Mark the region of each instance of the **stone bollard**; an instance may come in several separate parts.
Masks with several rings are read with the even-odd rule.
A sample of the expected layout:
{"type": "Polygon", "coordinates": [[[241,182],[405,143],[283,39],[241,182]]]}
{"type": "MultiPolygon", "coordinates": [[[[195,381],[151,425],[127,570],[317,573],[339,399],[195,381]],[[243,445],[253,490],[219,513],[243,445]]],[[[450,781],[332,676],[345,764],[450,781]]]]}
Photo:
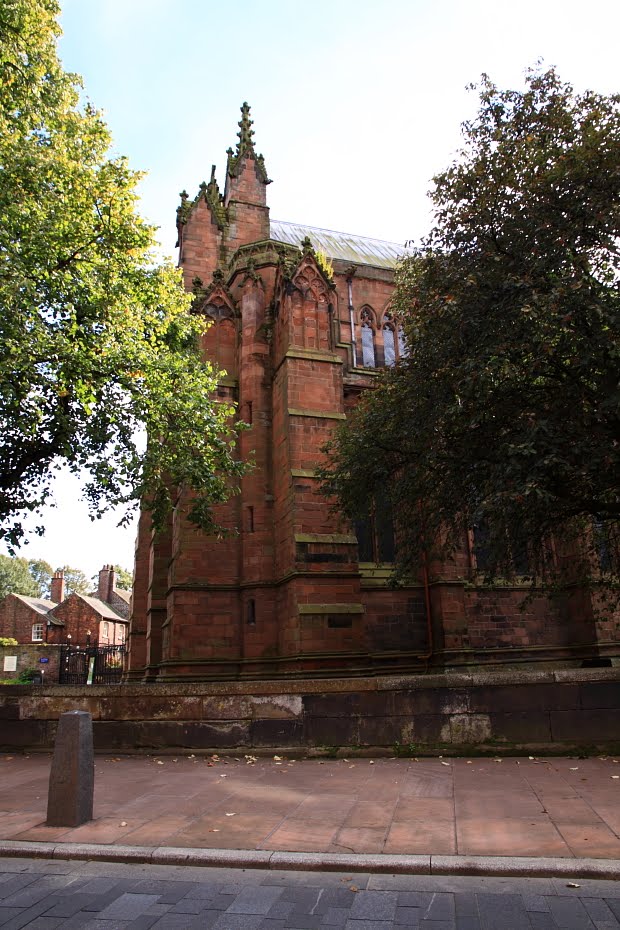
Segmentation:
{"type": "Polygon", "coordinates": [[[94,759],[92,717],[90,713],[78,710],[64,713],[60,716],[59,721],[50,773],[46,825],[51,826],[75,827],[93,818],[94,774],[94,759]]]}

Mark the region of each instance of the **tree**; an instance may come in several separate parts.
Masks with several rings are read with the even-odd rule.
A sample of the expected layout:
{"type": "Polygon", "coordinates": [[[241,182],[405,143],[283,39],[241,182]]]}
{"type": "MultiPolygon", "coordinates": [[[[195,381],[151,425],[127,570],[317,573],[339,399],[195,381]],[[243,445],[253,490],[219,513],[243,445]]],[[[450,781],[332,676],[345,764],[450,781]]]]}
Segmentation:
{"type": "Polygon", "coordinates": [[[591,556],[601,541],[589,528],[607,531],[620,518],[620,259],[620,97],[576,92],[552,70],[527,72],[525,91],[502,91],[483,75],[477,118],[463,126],[464,147],[454,164],[433,179],[434,227],[422,246],[402,261],[398,273],[393,312],[400,315],[411,355],[381,377],[377,391],[369,392],[330,446],[331,462],[324,470],[325,490],[335,495],[349,517],[361,512],[379,488],[387,491],[397,514],[401,572],[409,573],[424,551],[445,556],[462,541],[467,526],[486,530],[490,573],[511,574],[517,553],[528,552],[532,577],[538,580],[552,569],[548,542],[553,535],[569,548],[577,537],[591,544],[591,556]]]}
{"type": "Polygon", "coordinates": [[[44,560],[40,559],[28,559],[28,570],[40,589],[40,593],[44,598],[48,598],[50,593],[50,585],[53,572],[51,565],[44,560]]]}
{"type": "Polygon", "coordinates": [[[227,499],[245,466],[235,459],[234,408],[215,401],[216,374],[210,365],[202,362],[198,348],[205,324],[190,313],[190,298],[183,291],[177,269],[153,262],[153,231],[136,213],[138,174],[130,170],[125,159],[109,157],[109,130],[90,104],[80,105],[78,77],[63,72],[56,51],[58,3],[54,0],[5,0],[0,7],[0,394],[0,535],[14,548],[23,536],[22,514],[37,511],[49,497],[52,472],[62,466],[89,476],[85,495],[94,517],[113,505],[145,501],[159,527],[181,488],[192,521],[208,530],[214,526],[211,504],[227,499]],[[151,438],[144,449],[144,432],[151,438]]]}
{"type": "Polygon", "coordinates": [[[116,576],[117,587],[121,589],[131,591],[133,586],[133,572],[123,568],[119,565],[114,565],[114,569],[116,576]]]}
{"type": "Polygon", "coordinates": [[[41,596],[42,592],[40,587],[30,573],[27,560],[23,558],[14,558],[4,555],[0,555],[0,600],[12,593],[36,597],[41,596]]]}
{"type": "Polygon", "coordinates": [[[65,565],[56,569],[57,572],[63,571],[64,575],[66,596],[73,593],[84,595],[88,595],[92,590],[92,584],[82,570],[65,565]]]}

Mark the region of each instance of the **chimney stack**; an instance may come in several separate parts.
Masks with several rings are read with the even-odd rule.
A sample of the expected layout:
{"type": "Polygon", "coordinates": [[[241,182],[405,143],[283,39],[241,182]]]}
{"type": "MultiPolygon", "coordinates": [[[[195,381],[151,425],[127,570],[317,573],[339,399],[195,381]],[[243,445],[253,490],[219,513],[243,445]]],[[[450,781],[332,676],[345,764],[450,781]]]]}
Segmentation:
{"type": "Polygon", "coordinates": [[[64,571],[60,570],[55,572],[51,579],[50,594],[50,600],[58,604],[61,603],[65,598],[65,584],[64,571]]]}
{"type": "Polygon", "coordinates": [[[104,602],[111,602],[112,594],[116,586],[114,565],[109,565],[104,565],[99,574],[97,594],[98,599],[104,602]]]}

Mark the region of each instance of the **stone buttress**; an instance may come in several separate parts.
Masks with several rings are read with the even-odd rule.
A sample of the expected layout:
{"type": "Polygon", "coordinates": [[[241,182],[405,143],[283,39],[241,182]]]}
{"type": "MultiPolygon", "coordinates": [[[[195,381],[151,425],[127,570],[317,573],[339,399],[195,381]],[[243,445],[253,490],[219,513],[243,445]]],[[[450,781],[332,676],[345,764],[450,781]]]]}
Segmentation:
{"type": "Polygon", "coordinates": [[[241,482],[241,493],[215,509],[221,524],[237,532],[218,540],[196,530],[175,512],[165,530],[154,537],[146,512],[139,524],[128,678],[154,680],[370,674],[380,671],[417,671],[429,667],[555,658],[571,661],[617,648],[618,628],[604,631],[609,643],[597,643],[593,621],[577,638],[575,608],[534,600],[524,614],[515,607],[524,594],[515,586],[492,590],[476,584],[470,537],[448,565],[429,565],[410,586],[394,590],[388,583],[394,546],[392,529],[377,508],[372,522],[354,528],[336,515],[318,492],[315,470],[326,442],[365,389],[372,388],[380,367],[396,363],[405,350],[391,306],[397,245],[270,220],[266,191],[269,182],[263,157],[256,153],[248,105],[243,104],[236,149],[228,149],[224,193],[220,192],[214,169],[192,200],[184,190],[177,213],[179,259],[186,287],[195,294],[194,310],[212,322],[204,338],[204,355],[221,369],[217,396],[236,403],[238,415],[249,427],[240,434],[239,455],[255,464],[241,482]]]}

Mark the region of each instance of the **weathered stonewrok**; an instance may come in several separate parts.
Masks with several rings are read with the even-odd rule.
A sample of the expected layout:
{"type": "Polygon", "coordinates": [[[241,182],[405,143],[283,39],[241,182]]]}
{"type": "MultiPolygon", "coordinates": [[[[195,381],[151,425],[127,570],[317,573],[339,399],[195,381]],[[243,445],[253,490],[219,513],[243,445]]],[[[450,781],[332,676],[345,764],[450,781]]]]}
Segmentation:
{"type": "MultiPolygon", "coordinates": [[[[127,680],[165,684],[177,681],[258,680],[315,676],[346,677],[511,664],[609,662],[620,654],[620,619],[617,612],[600,609],[592,592],[575,591],[561,600],[535,596],[523,604],[529,585],[517,579],[494,587],[483,584],[470,534],[464,526],[461,544],[449,560],[433,560],[398,589],[390,586],[394,547],[393,527],[386,509],[368,500],[368,518],[352,525],[334,513],[321,494],[316,472],[326,443],[366,391],[375,388],[379,370],[399,363],[407,351],[393,304],[395,269],[403,245],[282,221],[269,216],[267,165],[255,146],[249,107],[243,104],[236,149],[229,149],[222,191],[213,172],[192,196],[183,191],[177,214],[179,261],[186,288],[194,293],[194,312],[211,322],[202,345],[205,357],[220,369],[217,395],[237,405],[238,416],[248,425],[239,438],[239,455],[256,466],[240,481],[240,493],[215,509],[218,522],[234,531],[222,538],[200,534],[185,521],[183,505],[176,508],[166,529],[155,536],[145,511],[138,530],[127,680]]],[[[256,740],[281,739],[274,723],[254,726],[256,740]]],[[[359,738],[376,739],[381,724],[359,729],[359,738]]],[[[353,739],[357,730],[345,721],[341,738],[353,739]]],[[[479,720],[471,731],[458,724],[454,732],[485,732],[479,720]]],[[[326,725],[318,720],[310,726],[322,739],[326,725]]],[[[429,719],[426,731],[444,731],[429,719]]],[[[312,174],[298,180],[311,188],[312,174]]]]}
{"type": "Polygon", "coordinates": [[[50,774],[46,825],[74,827],[93,819],[94,773],[93,727],[91,713],[77,710],[64,713],[60,716],[50,774]]]}
{"type": "Polygon", "coordinates": [[[92,716],[96,752],[173,751],[206,752],[249,749],[297,752],[365,752],[389,754],[467,754],[471,753],[532,754],[614,754],[620,752],[620,668],[558,670],[497,670],[488,672],[284,680],[277,681],[180,683],[77,687],[50,686],[0,686],[0,751],[53,748],[56,720],[74,716],[65,711],[79,707],[92,716]]]}

